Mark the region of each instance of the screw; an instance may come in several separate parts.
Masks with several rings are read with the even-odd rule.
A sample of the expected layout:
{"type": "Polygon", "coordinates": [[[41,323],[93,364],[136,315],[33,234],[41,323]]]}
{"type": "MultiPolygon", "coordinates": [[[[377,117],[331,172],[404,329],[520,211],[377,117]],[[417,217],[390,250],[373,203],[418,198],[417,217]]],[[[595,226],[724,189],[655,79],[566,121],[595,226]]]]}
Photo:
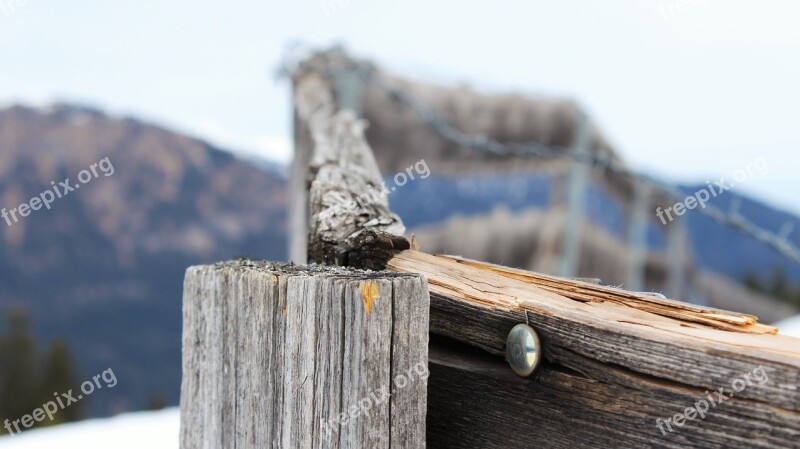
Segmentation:
{"type": "Polygon", "coordinates": [[[541,360],[541,343],[538,335],[533,328],[525,324],[518,324],[508,333],[506,352],[506,359],[514,372],[521,377],[529,377],[537,368],[541,360]]]}

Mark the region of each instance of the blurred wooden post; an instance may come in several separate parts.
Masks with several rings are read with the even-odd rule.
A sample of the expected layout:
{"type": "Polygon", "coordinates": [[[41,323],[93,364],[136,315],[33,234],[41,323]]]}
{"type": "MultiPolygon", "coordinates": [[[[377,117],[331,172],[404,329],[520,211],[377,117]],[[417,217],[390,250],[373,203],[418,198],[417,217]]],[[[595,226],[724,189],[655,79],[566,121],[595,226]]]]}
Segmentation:
{"type": "Polygon", "coordinates": [[[687,236],[685,220],[689,218],[684,216],[669,223],[667,227],[667,248],[668,270],[666,294],[671,298],[682,298],[687,296],[684,291],[685,285],[686,254],[687,236]]]}
{"type": "Polygon", "coordinates": [[[288,206],[288,223],[290,231],[288,235],[288,259],[293,262],[301,264],[306,262],[307,249],[308,207],[308,183],[307,174],[313,148],[313,141],[307,124],[295,111],[294,124],[294,155],[291,165],[288,186],[290,200],[288,206]]]}
{"type": "MultiPolygon", "coordinates": [[[[315,174],[310,168],[315,153],[316,137],[313,133],[324,133],[325,120],[310,121],[310,116],[320,111],[309,110],[301,111],[303,106],[294,101],[294,157],[290,168],[289,185],[289,260],[298,263],[307,263],[309,219],[309,190],[315,174]],[[311,126],[316,126],[312,131],[311,126]]],[[[331,97],[324,100],[332,102],[322,106],[331,114],[335,111],[347,110],[352,112],[356,118],[361,115],[363,107],[363,94],[364,88],[360,73],[365,69],[349,57],[339,48],[320,60],[307,61],[316,71],[330,75],[317,77],[315,81],[319,83],[319,89],[331,97]]],[[[299,85],[306,80],[307,71],[299,70],[293,76],[294,97],[298,98],[299,85]]]]}
{"type": "Polygon", "coordinates": [[[422,276],[335,268],[283,266],[266,262],[234,261],[212,266],[191,267],[187,272],[184,285],[183,378],[181,397],[181,448],[357,448],[425,448],[425,429],[429,300],[426,279],[422,276]]]}
{"type": "Polygon", "coordinates": [[[626,288],[630,290],[641,291],[645,289],[645,276],[647,245],[648,214],[650,206],[649,198],[652,187],[647,183],[638,181],[633,183],[634,189],[634,200],[632,206],[631,215],[628,232],[629,256],[628,264],[627,283],[626,288]]]}
{"type": "MultiPolygon", "coordinates": [[[[580,256],[582,229],[585,212],[585,200],[591,167],[587,160],[574,161],[569,181],[567,201],[567,212],[564,227],[560,272],[561,276],[573,277],[578,275],[580,256]]],[[[576,132],[572,146],[572,150],[577,157],[590,158],[591,143],[588,119],[583,111],[578,111],[578,116],[576,132]]]]}
{"type": "Polygon", "coordinates": [[[335,74],[334,81],[337,109],[340,110],[349,110],[353,112],[356,117],[361,117],[363,106],[363,88],[362,81],[356,68],[339,69],[335,74]]]}

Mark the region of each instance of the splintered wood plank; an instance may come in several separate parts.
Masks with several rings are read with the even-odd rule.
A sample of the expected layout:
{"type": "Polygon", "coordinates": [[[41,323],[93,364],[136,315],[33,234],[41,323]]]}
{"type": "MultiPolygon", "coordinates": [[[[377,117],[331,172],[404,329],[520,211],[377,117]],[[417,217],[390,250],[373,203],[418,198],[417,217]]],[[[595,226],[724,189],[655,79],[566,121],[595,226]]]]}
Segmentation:
{"type": "Polygon", "coordinates": [[[478,264],[466,264],[451,258],[434,256],[414,251],[404,251],[395,256],[387,266],[394,271],[420,273],[428,277],[431,296],[431,332],[471,344],[499,356],[504,355],[506,334],[516,324],[528,321],[539,331],[549,360],[592,377],[598,375],[588,371],[573,355],[595,360],[603,365],[620,366],[638,373],[689,386],[702,391],[729,384],[731,380],[760,366],[764,368],[771,382],[757,388],[744,389],[739,396],[793,411],[800,411],[800,340],[786,336],[747,332],[752,325],[742,325],[740,330],[723,330],[709,324],[654,313],[616,301],[580,301],[544,289],[525,279],[503,276],[478,264]]]}
{"type": "Polygon", "coordinates": [[[427,354],[429,299],[426,280],[423,276],[312,266],[279,265],[265,262],[238,261],[187,269],[185,286],[181,448],[387,448],[425,448],[425,376],[420,375],[396,388],[395,373],[427,372],[427,354]]]}
{"type": "Polygon", "coordinates": [[[694,322],[722,329],[746,332],[775,334],[778,330],[771,326],[759,325],[755,316],[694,305],[688,303],[651,296],[612,287],[592,284],[569,279],[486,263],[454,256],[437,256],[450,259],[462,264],[472,266],[503,277],[520,280],[537,286],[545,290],[576,300],[586,302],[600,302],[611,301],[659,315],[677,318],[683,321],[694,322]]]}

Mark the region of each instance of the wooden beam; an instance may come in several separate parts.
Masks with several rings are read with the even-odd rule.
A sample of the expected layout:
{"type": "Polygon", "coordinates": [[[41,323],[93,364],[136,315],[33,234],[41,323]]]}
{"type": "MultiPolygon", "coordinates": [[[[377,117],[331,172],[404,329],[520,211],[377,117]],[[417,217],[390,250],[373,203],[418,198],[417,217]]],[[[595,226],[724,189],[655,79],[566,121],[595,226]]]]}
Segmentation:
{"type": "Polygon", "coordinates": [[[775,329],[758,323],[755,317],[640,295],[612,288],[446,256],[434,256],[416,251],[402,251],[387,264],[394,271],[423,273],[429,281],[431,296],[430,333],[460,343],[432,353],[429,393],[429,447],[572,447],[589,444],[658,447],[717,447],[790,446],[800,435],[800,340],[775,334],[775,329]],[[547,361],[535,378],[517,379],[503,362],[506,338],[513,325],[529,322],[540,334],[547,361]],[[751,383],[712,411],[714,418],[704,419],[662,434],[655,421],[671,419],[720,388],[731,394],[731,384],[748,376],[751,383]],[[463,344],[483,350],[481,357],[466,357],[463,344]],[[767,381],[759,384],[753,380],[761,372],[767,381]],[[604,434],[592,441],[592,433],[604,434]],[[552,428],[553,439],[546,438],[552,428]]]}
{"type": "Polygon", "coordinates": [[[586,199],[591,173],[591,166],[585,162],[591,157],[592,150],[591,145],[590,121],[584,112],[578,111],[576,120],[577,126],[572,146],[572,150],[575,155],[585,160],[573,160],[569,179],[565,220],[563,224],[563,231],[561,245],[560,274],[564,276],[579,276],[580,252],[583,234],[583,229],[586,212],[586,199]]]}
{"type": "MultiPolygon", "coordinates": [[[[704,391],[637,374],[626,369],[600,363],[586,364],[583,370],[595,375],[587,375],[553,363],[545,363],[532,380],[517,377],[502,359],[433,338],[430,345],[427,436],[429,449],[524,448],[634,447],[639,448],[756,448],[797,447],[799,419],[796,414],[768,404],[735,397],[713,406],[704,391]],[[678,426],[672,421],[669,428],[664,422],[705,399],[709,406],[702,419],[697,415],[678,426]],[[662,431],[655,419],[660,419],[662,431]]],[[[702,401],[697,407],[706,409],[702,401]]],[[[719,385],[729,391],[729,385],[719,385]]]]}
{"type": "Polygon", "coordinates": [[[310,209],[309,216],[308,261],[373,269],[382,269],[386,262],[396,251],[410,248],[408,240],[403,237],[405,229],[401,219],[389,210],[386,190],[372,152],[364,137],[365,122],[358,120],[351,110],[336,112],[330,85],[320,76],[312,72],[299,80],[295,102],[299,115],[308,125],[315,144],[308,175],[311,180],[309,197],[310,209]]]}
{"type": "Polygon", "coordinates": [[[429,298],[426,279],[418,275],[368,272],[341,268],[303,267],[245,260],[190,268],[186,273],[184,294],[183,379],[181,398],[181,448],[356,448],[425,447],[425,427],[429,298]]]}
{"type": "Polygon", "coordinates": [[[309,188],[308,169],[313,149],[313,142],[307,123],[299,117],[295,110],[293,125],[294,143],[294,154],[290,168],[290,174],[288,182],[288,192],[290,200],[288,206],[288,224],[290,231],[288,235],[288,260],[300,264],[307,263],[307,239],[309,204],[308,193],[309,188]]]}

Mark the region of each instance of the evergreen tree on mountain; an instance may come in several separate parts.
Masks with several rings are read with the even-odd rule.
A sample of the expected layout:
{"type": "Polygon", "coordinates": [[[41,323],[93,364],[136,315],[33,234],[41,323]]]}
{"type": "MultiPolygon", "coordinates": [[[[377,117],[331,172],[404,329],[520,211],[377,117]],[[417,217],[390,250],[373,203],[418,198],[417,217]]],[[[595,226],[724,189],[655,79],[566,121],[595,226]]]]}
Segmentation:
{"type": "MultiPolygon", "coordinates": [[[[50,348],[44,356],[42,362],[40,385],[40,394],[44,402],[53,400],[53,393],[59,394],[78,388],[79,382],[68,346],[63,340],[57,340],[51,344],[50,348]]],[[[54,417],[52,424],[79,420],[83,415],[83,402],[79,401],[60,411],[54,417]]]]}
{"type": "MultiPolygon", "coordinates": [[[[61,394],[79,386],[73,361],[66,343],[62,341],[55,341],[40,359],[27,312],[21,309],[15,309],[5,313],[6,329],[0,336],[0,423],[6,419],[13,421],[31,413],[44,404],[54,399],[53,393],[61,394]]],[[[83,408],[82,402],[77,402],[63,410],[59,410],[52,421],[48,420],[36,423],[35,427],[39,427],[76,420],[82,416],[83,408]]],[[[7,434],[7,429],[0,425],[0,434],[7,434]]]]}
{"type": "MultiPolygon", "coordinates": [[[[9,419],[17,419],[32,412],[32,410],[41,405],[37,382],[37,365],[35,341],[29,323],[27,312],[16,308],[7,314],[7,331],[0,339],[0,420],[9,419]]],[[[2,428],[3,433],[7,432],[2,428]]]]}

